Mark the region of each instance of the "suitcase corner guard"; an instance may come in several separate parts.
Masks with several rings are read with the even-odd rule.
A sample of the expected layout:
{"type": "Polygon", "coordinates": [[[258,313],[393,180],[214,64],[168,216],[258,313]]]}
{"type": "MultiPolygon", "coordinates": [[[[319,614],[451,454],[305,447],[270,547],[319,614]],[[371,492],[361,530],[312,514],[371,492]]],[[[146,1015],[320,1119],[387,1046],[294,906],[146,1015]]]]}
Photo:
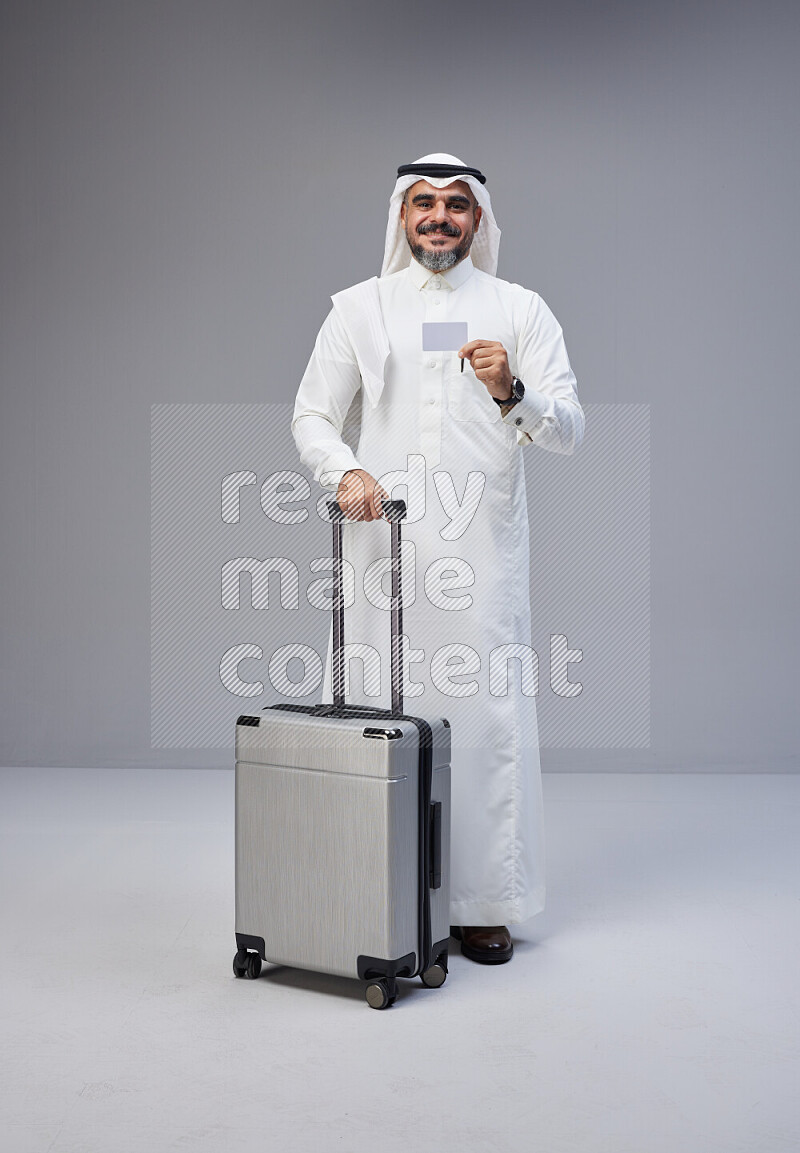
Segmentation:
{"type": "Polygon", "coordinates": [[[360,979],[365,980],[380,978],[411,977],[415,973],[416,955],[412,952],[396,960],[391,960],[360,955],[357,959],[357,971],[360,979]]]}
{"type": "Polygon", "coordinates": [[[264,961],[268,961],[265,954],[265,942],[263,937],[235,932],[237,949],[243,951],[251,950],[257,952],[264,961]]]}

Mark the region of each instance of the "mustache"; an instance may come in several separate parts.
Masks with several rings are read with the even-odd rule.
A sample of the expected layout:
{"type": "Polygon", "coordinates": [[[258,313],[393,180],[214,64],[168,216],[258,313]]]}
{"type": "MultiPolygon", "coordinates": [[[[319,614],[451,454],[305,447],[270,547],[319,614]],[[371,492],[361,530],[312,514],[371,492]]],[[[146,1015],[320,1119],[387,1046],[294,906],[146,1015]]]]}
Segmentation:
{"type": "Polygon", "coordinates": [[[418,235],[426,235],[439,232],[448,237],[456,237],[461,235],[461,230],[453,224],[446,222],[440,224],[433,222],[418,226],[417,231],[418,235]]]}

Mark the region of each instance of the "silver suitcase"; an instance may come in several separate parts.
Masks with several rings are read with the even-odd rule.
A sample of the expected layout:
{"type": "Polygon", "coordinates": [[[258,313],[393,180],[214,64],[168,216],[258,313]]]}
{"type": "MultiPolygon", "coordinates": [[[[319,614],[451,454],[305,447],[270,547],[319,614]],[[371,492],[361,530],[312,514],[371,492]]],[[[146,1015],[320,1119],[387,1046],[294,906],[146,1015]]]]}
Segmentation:
{"type": "Polygon", "coordinates": [[[258,977],[262,961],[357,978],[366,982],[366,999],[373,1008],[387,1008],[397,997],[397,978],[419,975],[426,986],[439,987],[447,976],[449,931],[450,730],[447,720],[430,721],[404,715],[402,706],[400,524],[405,514],[404,501],[385,502],[392,538],[392,710],[369,709],[344,704],[342,549],[342,515],[336,503],[329,504],[334,540],[333,705],[277,705],[252,716],[239,716],[236,727],[236,953],[233,964],[236,977],[258,977]]]}

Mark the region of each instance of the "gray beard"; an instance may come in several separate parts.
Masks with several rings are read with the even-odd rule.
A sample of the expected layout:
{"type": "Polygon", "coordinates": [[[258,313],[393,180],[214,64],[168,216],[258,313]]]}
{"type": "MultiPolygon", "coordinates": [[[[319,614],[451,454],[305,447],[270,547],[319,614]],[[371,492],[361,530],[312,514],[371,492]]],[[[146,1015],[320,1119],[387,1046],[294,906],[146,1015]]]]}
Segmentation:
{"type": "Polygon", "coordinates": [[[430,271],[439,272],[452,268],[466,256],[471,248],[474,232],[470,232],[462,238],[461,243],[451,250],[428,250],[418,243],[413,243],[407,234],[407,240],[412,253],[417,262],[430,271]]]}

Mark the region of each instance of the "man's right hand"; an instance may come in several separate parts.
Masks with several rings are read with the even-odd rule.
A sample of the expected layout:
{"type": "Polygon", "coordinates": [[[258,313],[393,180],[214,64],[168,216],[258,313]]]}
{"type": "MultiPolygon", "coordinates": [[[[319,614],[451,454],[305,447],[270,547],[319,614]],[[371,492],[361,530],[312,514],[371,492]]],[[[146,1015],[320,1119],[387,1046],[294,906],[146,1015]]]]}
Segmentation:
{"type": "Polygon", "coordinates": [[[344,475],[339,484],[336,496],[339,506],[350,521],[372,521],[381,518],[382,499],[389,499],[388,494],[369,473],[363,470],[351,470],[344,475]]]}

